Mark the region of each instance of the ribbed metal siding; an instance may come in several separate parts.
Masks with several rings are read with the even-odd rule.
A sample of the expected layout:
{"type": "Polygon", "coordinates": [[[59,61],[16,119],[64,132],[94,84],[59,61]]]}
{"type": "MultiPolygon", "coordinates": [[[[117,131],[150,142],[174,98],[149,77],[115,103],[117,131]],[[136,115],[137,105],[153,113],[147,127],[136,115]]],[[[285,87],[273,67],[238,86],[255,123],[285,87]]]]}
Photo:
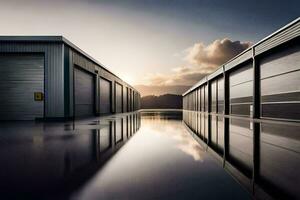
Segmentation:
{"type": "Polygon", "coordinates": [[[52,43],[16,42],[0,42],[0,52],[13,53],[44,53],[45,57],[45,113],[45,117],[64,117],[64,80],[63,57],[63,43],[52,43]]]}
{"type": "Polygon", "coordinates": [[[286,42],[290,40],[300,36],[300,21],[298,21],[298,22],[287,28],[278,33],[272,37],[255,46],[255,55],[258,55],[270,49],[286,42]]]}
{"type": "Polygon", "coordinates": [[[44,101],[34,101],[34,92],[40,92],[44,93],[44,58],[43,54],[7,54],[1,55],[0,53],[0,120],[33,120],[36,118],[43,118],[44,112],[44,101]]]}

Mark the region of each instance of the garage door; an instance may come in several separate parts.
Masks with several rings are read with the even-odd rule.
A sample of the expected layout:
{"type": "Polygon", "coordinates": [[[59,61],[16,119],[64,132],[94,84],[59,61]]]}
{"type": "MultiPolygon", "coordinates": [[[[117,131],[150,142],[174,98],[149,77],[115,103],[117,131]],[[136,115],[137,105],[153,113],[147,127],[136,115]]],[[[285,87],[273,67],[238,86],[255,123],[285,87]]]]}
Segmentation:
{"type": "Polygon", "coordinates": [[[39,54],[28,54],[24,55],[18,54],[2,54],[0,57],[0,120],[32,120],[36,118],[43,118],[44,114],[44,104],[43,99],[37,99],[35,102],[34,93],[43,94],[44,90],[44,56],[39,54]]]}
{"type": "Polygon", "coordinates": [[[124,112],[127,112],[127,92],[128,88],[124,88],[123,99],[123,106],[124,112]]]}
{"type": "Polygon", "coordinates": [[[122,106],[123,90],[122,85],[121,85],[117,83],[115,85],[115,96],[116,100],[115,98],[116,109],[116,113],[121,113],[122,111],[122,106]]]}
{"type": "Polygon", "coordinates": [[[132,94],[131,89],[129,89],[127,94],[128,96],[128,103],[127,101],[128,107],[128,111],[131,112],[132,111],[131,104],[132,99],[131,98],[131,92],[132,94]]]}
{"type": "Polygon", "coordinates": [[[79,69],[75,68],[75,81],[74,79],[75,85],[75,116],[80,117],[88,116],[92,116],[94,113],[94,79],[93,75],[89,73],[79,69]]]}
{"type": "Polygon", "coordinates": [[[100,78],[100,114],[107,114],[111,113],[111,82],[102,78],[100,78]]]}

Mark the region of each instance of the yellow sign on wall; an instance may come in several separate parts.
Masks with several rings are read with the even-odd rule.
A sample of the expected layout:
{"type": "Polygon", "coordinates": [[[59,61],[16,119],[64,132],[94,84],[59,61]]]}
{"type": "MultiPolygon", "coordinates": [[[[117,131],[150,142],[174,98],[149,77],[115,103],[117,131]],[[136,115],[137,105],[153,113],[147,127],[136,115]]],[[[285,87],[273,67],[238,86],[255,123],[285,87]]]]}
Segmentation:
{"type": "Polygon", "coordinates": [[[43,101],[44,99],[44,94],[41,92],[35,92],[34,95],[34,100],[37,101],[43,101]]]}

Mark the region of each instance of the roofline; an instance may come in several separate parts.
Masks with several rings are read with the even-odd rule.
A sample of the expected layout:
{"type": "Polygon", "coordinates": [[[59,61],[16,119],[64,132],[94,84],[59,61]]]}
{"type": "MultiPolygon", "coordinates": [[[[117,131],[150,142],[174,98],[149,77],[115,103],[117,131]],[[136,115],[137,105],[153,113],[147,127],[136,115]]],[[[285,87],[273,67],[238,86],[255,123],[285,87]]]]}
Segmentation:
{"type": "Polygon", "coordinates": [[[71,42],[63,36],[59,35],[55,35],[35,36],[30,36],[22,35],[10,36],[6,35],[8,36],[0,36],[0,41],[15,42],[61,42],[67,45],[77,51],[96,64],[102,68],[116,77],[123,81],[130,87],[134,89],[140,94],[141,93],[137,90],[131,85],[126,82],[113,72],[107,68],[104,64],[101,63],[85,52],[73,43],[71,42]]]}
{"type": "Polygon", "coordinates": [[[264,38],[251,46],[243,51],[226,62],[224,63],[220,66],[214,71],[212,73],[208,74],[186,91],[181,95],[184,96],[196,88],[201,85],[203,79],[207,79],[210,74],[212,74],[217,71],[221,68],[222,68],[227,64],[231,62],[242,55],[246,52],[254,48],[265,41],[269,39],[275,35],[286,29],[291,26],[300,21],[300,17],[297,18],[284,26],[280,28],[276,31],[269,35],[264,38]]]}

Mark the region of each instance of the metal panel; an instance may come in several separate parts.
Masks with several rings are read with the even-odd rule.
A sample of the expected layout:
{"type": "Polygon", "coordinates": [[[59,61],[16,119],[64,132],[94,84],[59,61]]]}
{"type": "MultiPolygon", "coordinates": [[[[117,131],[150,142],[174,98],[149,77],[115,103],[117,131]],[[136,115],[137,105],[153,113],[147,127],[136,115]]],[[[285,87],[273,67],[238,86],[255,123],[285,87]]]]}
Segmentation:
{"type": "Polygon", "coordinates": [[[44,53],[45,58],[45,62],[44,66],[45,70],[45,81],[44,85],[45,89],[45,109],[44,113],[45,117],[64,117],[64,80],[63,57],[63,43],[39,43],[29,42],[25,43],[25,42],[21,43],[11,42],[4,42],[0,41],[0,52],[13,53],[44,53]]]}
{"type": "Polygon", "coordinates": [[[249,49],[247,50],[235,58],[233,59],[229,62],[225,64],[225,69],[226,71],[246,61],[252,58],[253,53],[252,49],[249,49]]]}
{"type": "Polygon", "coordinates": [[[300,18],[299,18],[293,22],[282,29],[278,31],[273,35],[269,36],[270,37],[262,41],[255,45],[255,55],[258,55],[268,50],[295,38],[299,37],[300,35],[300,18]]]}
{"type": "Polygon", "coordinates": [[[135,93],[133,89],[132,92],[132,100],[131,105],[132,103],[131,108],[132,106],[132,111],[136,110],[135,109],[134,104],[135,106],[135,93]]]}
{"type": "Polygon", "coordinates": [[[122,98],[123,100],[123,89],[122,85],[121,85],[117,83],[115,83],[115,100],[116,110],[115,108],[116,113],[121,113],[122,111],[123,103],[122,98]]]}
{"type": "Polygon", "coordinates": [[[94,114],[95,103],[94,102],[95,97],[94,94],[95,88],[94,83],[95,83],[93,75],[82,70],[75,68],[74,79],[75,77],[74,83],[75,81],[75,116],[90,116],[94,114]]]}
{"type": "Polygon", "coordinates": [[[129,110],[131,113],[132,109],[132,91],[133,90],[129,89],[129,94],[128,92],[129,100],[128,99],[129,110]]]}
{"type": "Polygon", "coordinates": [[[273,53],[268,55],[261,58],[259,62],[261,66],[261,78],[263,79],[285,73],[292,72],[296,70],[300,70],[300,40],[299,42],[294,44],[295,45],[289,45],[289,47],[279,51],[273,53]]]}
{"type": "Polygon", "coordinates": [[[242,66],[238,69],[230,73],[230,114],[244,116],[250,116],[251,109],[253,102],[253,70],[252,63],[250,63],[242,66]]]}
{"type": "Polygon", "coordinates": [[[127,108],[127,89],[128,91],[127,87],[123,87],[124,90],[122,91],[124,91],[123,96],[123,112],[127,112],[128,111],[127,108]]]}
{"type": "Polygon", "coordinates": [[[111,82],[102,78],[100,78],[100,114],[107,114],[111,113],[111,82]]]}
{"type": "Polygon", "coordinates": [[[261,103],[262,101],[261,111],[262,117],[273,118],[278,118],[288,120],[300,120],[300,110],[299,112],[300,104],[300,63],[300,48],[299,42],[293,44],[286,48],[264,57],[260,59],[261,79],[261,103]]]}
{"type": "Polygon", "coordinates": [[[43,54],[2,54],[0,57],[0,120],[32,120],[36,118],[44,118],[44,101],[35,101],[34,96],[34,92],[39,92],[44,93],[44,58],[43,54]]]}
{"type": "Polygon", "coordinates": [[[126,94],[127,92],[127,112],[130,112],[130,90],[127,86],[126,90],[127,90],[126,94]]]}

